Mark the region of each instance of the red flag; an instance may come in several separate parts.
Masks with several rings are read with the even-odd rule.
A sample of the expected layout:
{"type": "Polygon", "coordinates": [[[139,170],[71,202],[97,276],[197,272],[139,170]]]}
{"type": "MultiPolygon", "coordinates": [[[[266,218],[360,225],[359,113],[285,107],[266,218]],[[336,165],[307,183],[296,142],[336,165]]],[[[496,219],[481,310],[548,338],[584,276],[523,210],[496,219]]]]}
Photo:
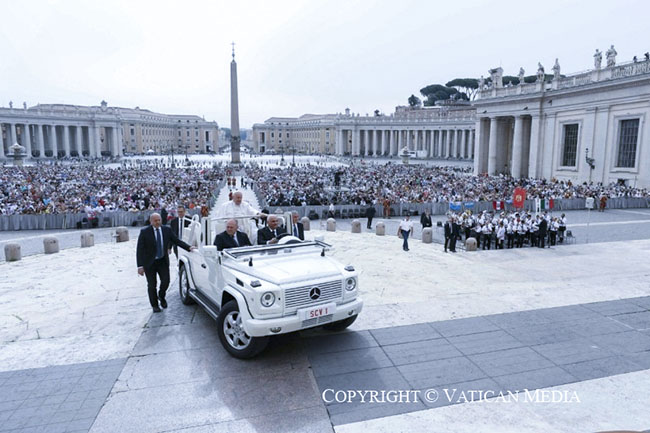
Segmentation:
{"type": "Polygon", "coordinates": [[[549,209],[553,209],[554,205],[554,199],[550,199],[549,202],[549,209]]]}
{"type": "Polygon", "coordinates": [[[513,195],[513,206],[516,208],[523,208],[526,197],[526,190],[520,187],[516,188],[515,189],[513,195]]]}

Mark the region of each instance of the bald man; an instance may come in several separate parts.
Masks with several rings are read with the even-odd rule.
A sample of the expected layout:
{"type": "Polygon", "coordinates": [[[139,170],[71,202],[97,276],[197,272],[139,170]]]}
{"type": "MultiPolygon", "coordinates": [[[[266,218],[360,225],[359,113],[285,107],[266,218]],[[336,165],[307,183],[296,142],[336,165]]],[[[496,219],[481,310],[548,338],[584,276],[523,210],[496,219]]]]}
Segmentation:
{"type": "Polygon", "coordinates": [[[138,275],[146,275],[149,300],[154,312],[161,312],[159,305],[159,301],[162,308],[167,308],[167,303],[165,298],[167,289],[170,283],[169,264],[169,250],[173,244],[188,251],[194,251],[196,247],[191,246],[179,239],[169,226],[163,225],[161,216],[157,213],[153,213],[150,218],[150,225],[142,229],[139,235],[136,254],[137,258],[138,275]],[[157,276],[160,277],[160,290],[156,293],[157,280],[157,276]]]}
{"type": "Polygon", "coordinates": [[[279,226],[279,218],[275,215],[269,215],[267,219],[267,226],[257,232],[257,241],[258,245],[273,244],[278,243],[278,237],[282,234],[286,233],[285,229],[279,226]]]}
{"type": "Polygon", "coordinates": [[[251,243],[246,233],[238,231],[238,224],[235,218],[227,221],[225,231],[215,236],[214,243],[218,251],[221,251],[228,248],[233,248],[245,246],[251,246],[251,243]]]}

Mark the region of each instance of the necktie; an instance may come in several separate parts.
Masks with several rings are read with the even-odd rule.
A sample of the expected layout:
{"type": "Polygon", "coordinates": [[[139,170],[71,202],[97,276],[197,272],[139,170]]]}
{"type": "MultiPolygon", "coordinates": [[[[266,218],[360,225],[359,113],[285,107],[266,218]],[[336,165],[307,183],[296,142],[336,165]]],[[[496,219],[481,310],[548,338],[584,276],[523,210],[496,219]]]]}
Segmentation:
{"type": "Polygon", "coordinates": [[[273,233],[273,237],[276,237],[276,231],[274,228],[273,233]]]}
{"type": "Polygon", "coordinates": [[[299,237],[298,233],[298,229],[297,225],[294,225],[294,235],[295,237],[299,237]]]}
{"type": "Polygon", "coordinates": [[[163,257],[163,251],[162,236],[160,232],[160,228],[158,228],[154,231],[156,231],[156,235],[157,253],[156,258],[158,258],[158,259],[163,257]]]}
{"type": "Polygon", "coordinates": [[[236,245],[237,246],[239,247],[240,246],[238,241],[237,239],[237,235],[236,232],[234,236],[233,234],[233,239],[236,245]]]}

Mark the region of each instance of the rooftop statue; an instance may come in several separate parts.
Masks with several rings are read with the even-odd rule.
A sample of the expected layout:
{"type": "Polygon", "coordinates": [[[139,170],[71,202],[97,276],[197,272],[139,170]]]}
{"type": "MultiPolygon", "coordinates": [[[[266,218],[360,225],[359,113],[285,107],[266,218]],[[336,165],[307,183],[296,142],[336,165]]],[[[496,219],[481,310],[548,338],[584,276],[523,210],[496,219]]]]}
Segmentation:
{"type": "Polygon", "coordinates": [[[598,70],[601,69],[602,59],[602,53],[600,50],[596,49],[594,56],[594,68],[598,70]]]}
{"type": "Polygon", "coordinates": [[[616,57],[617,53],[614,47],[614,45],[611,45],[610,49],[606,50],[607,67],[610,67],[615,66],[616,62],[616,57]]]}
{"type": "Polygon", "coordinates": [[[556,58],[555,63],[552,69],[554,74],[554,80],[556,80],[560,78],[560,67],[559,63],[558,58],[556,58]]]}

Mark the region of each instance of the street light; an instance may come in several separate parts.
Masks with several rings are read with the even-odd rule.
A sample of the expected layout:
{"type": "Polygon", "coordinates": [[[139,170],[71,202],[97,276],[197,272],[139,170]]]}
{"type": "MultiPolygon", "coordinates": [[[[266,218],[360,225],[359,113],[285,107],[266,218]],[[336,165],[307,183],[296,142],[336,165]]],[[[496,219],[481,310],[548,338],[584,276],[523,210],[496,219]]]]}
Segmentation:
{"type": "Polygon", "coordinates": [[[293,145],[292,148],[292,167],[295,167],[295,145],[293,145]]]}
{"type": "Polygon", "coordinates": [[[589,157],[589,148],[586,148],[586,152],[585,156],[586,162],[590,167],[589,177],[589,181],[591,182],[592,174],[592,172],[595,167],[595,160],[593,157],[589,157]]]}

